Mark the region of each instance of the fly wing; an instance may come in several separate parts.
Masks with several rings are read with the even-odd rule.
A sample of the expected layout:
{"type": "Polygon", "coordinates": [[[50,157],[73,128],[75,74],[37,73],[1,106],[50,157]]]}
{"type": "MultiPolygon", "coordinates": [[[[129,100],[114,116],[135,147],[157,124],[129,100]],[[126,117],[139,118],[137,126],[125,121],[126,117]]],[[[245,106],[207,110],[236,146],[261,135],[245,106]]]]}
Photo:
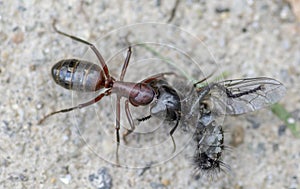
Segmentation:
{"type": "Polygon", "coordinates": [[[227,80],[216,83],[210,84],[210,99],[215,109],[219,110],[219,113],[226,114],[236,115],[241,114],[252,111],[258,110],[274,103],[280,100],[285,94],[286,90],[284,86],[278,81],[274,79],[265,77],[259,77],[257,78],[249,78],[243,79],[227,80]]]}

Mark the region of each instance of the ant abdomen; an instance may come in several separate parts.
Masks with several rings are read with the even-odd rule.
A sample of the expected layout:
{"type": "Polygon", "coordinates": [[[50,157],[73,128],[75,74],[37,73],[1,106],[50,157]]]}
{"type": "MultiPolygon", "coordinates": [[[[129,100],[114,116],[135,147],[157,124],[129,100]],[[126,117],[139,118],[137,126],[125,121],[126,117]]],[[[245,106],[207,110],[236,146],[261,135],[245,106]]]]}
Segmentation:
{"type": "Polygon", "coordinates": [[[52,67],[51,73],[54,80],[57,84],[67,89],[71,90],[91,92],[96,91],[104,87],[105,79],[104,74],[101,68],[97,65],[87,61],[74,59],[66,59],[58,62],[52,67]]]}

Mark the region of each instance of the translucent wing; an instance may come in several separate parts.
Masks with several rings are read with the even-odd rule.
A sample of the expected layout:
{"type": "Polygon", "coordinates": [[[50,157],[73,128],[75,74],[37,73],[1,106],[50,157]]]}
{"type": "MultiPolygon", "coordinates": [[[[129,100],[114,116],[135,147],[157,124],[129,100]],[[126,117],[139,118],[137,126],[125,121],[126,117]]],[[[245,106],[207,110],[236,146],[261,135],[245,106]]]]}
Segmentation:
{"type": "Polygon", "coordinates": [[[209,93],[209,97],[214,108],[223,114],[228,114],[235,115],[257,110],[263,108],[276,102],[280,100],[285,94],[286,90],[284,86],[278,81],[274,79],[265,77],[260,77],[256,78],[250,78],[242,79],[228,80],[216,83],[213,83],[208,86],[210,90],[209,93]]]}

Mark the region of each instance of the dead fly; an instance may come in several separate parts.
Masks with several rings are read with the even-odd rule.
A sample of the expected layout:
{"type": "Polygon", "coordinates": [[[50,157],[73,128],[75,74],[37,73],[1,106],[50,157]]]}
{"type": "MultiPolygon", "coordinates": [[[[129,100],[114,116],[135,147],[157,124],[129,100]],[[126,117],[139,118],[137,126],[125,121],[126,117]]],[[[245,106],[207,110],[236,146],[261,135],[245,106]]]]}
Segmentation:
{"type": "Polygon", "coordinates": [[[60,113],[68,112],[86,107],[100,101],[104,96],[108,96],[114,93],[117,95],[116,106],[116,127],[115,125],[117,143],[119,146],[120,140],[119,134],[120,126],[120,101],[121,97],[126,98],[125,103],[125,112],[131,129],[124,133],[124,138],[136,128],[130,111],[129,104],[130,104],[136,107],[141,106],[150,106],[150,115],[141,119],[137,119],[141,121],[148,119],[152,116],[160,117],[163,113],[167,121],[175,122],[170,132],[171,138],[178,125],[180,118],[181,109],[179,96],[175,90],[171,88],[165,80],[164,76],[169,75],[175,75],[172,72],[160,73],[147,78],[139,82],[127,82],[123,81],[130,59],[132,51],[130,46],[128,47],[127,56],[123,65],[119,79],[118,81],[110,75],[108,67],[101,54],[93,44],[77,37],[67,34],[57,29],[54,21],[53,27],[56,32],[62,35],[89,46],[97,57],[101,66],[84,60],[72,59],[65,59],[58,62],[52,67],[52,77],[57,84],[67,89],[77,91],[94,92],[102,89],[105,91],[100,93],[93,99],[73,107],[52,112],[40,120],[39,124],[52,115],[60,113]]]}
{"type": "Polygon", "coordinates": [[[200,117],[198,121],[196,131],[194,137],[197,146],[193,158],[193,163],[196,168],[196,175],[207,172],[216,172],[222,170],[221,166],[224,166],[228,168],[222,161],[222,153],[224,149],[224,136],[222,126],[222,122],[217,118],[223,115],[237,115],[261,109],[280,100],[285,94],[286,89],[281,83],[271,78],[261,77],[253,78],[229,80],[219,82],[215,82],[204,86],[197,87],[203,80],[194,85],[196,91],[198,95],[200,117]]]}

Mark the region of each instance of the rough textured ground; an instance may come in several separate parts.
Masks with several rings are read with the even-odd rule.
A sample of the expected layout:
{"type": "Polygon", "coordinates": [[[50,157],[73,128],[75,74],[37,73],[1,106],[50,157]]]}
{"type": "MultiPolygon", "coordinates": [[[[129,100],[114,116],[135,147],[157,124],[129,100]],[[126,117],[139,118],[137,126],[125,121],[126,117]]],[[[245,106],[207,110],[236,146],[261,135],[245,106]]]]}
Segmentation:
{"type": "MultiPolygon", "coordinates": [[[[96,106],[72,113],[58,115],[51,118],[41,125],[37,125],[37,121],[48,112],[70,106],[74,103],[84,100],[82,95],[65,90],[54,83],[50,74],[51,67],[57,60],[73,57],[83,58],[87,47],[54,33],[51,23],[56,18],[60,29],[93,42],[98,40],[110,32],[123,26],[146,22],[170,23],[183,29],[203,41],[213,54],[220,72],[228,72],[228,78],[236,78],[266,76],[275,78],[283,83],[287,89],[287,93],[280,103],[294,116],[294,120],[300,121],[299,79],[300,75],[300,27],[290,5],[283,0],[259,1],[248,0],[208,1],[201,1],[188,0],[180,1],[172,19],[170,19],[176,1],[124,1],[118,0],[88,1],[42,2],[32,0],[28,1],[0,1],[0,155],[0,188],[102,188],[160,188],[290,188],[300,188],[300,139],[296,138],[279,118],[273,114],[269,108],[242,116],[227,118],[224,123],[226,145],[235,145],[225,152],[224,160],[231,168],[211,179],[206,177],[195,179],[192,174],[193,167],[189,157],[192,148],[188,147],[173,158],[164,162],[147,169],[117,167],[110,163],[114,161],[113,156],[105,156],[110,162],[102,160],[99,154],[112,153],[115,149],[114,140],[114,116],[111,104],[115,98],[109,98],[96,106]],[[112,138],[100,138],[100,128],[105,128],[112,138]],[[101,178],[108,183],[101,185],[101,178]]],[[[188,52],[188,55],[197,55],[201,63],[207,61],[208,54],[202,54],[198,47],[198,41],[186,41],[184,36],[173,36],[172,32],[159,29],[148,31],[142,27],[133,31],[144,40],[167,38],[180,46],[182,52],[188,52]]],[[[98,41],[97,45],[106,59],[113,56],[113,49],[122,50],[120,60],[124,59],[126,36],[121,33],[119,38],[108,38],[98,41]]],[[[131,167],[145,165],[164,153],[159,151],[155,153],[149,152],[145,149],[142,154],[134,153],[120,153],[120,160],[131,167]]],[[[128,79],[140,80],[146,77],[147,73],[160,71],[159,66],[148,66],[146,71],[141,64],[133,64],[129,69],[128,79]]],[[[152,54],[144,50],[134,55],[135,59],[152,54]]],[[[122,61],[117,65],[112,67],[112,74],[118,75],[122,61]]],[[[139,138],[131,137],[130,142],[138,145],[139,138]]],[[[178,146],[186,141],[180,138],[176,138],[178,146]]],[[[174,56],[174,60],[184,60],[184,57],[174,56]]],[[[166,151],[171,151],[173,146],[167,145],[166,151]]],[[[186,65],[184,69],[191,72],[190,67],[186,65]]],[[[163,49],[156,49],[164,54],[163,49]]],[[[185,65],[185,61],[180,62],[185,65]]]]}

